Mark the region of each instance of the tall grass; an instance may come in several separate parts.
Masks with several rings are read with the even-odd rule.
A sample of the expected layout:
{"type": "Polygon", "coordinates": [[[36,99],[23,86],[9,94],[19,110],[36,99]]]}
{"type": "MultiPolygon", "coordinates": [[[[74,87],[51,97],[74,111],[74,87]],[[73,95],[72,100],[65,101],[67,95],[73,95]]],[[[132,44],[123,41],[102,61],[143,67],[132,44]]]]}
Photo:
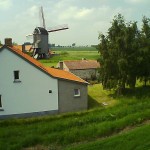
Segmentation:
{"type": "Polygon", "coordinates": [[[69,150],[100,150],[98,149],[103,150],[148,150],[150,147],[150,139],[149,132],[150,134],[150,129],[149,125],[144,125],[144,126],[136,128],[133,130],[132,130],[129,132],[118,135],[108,138],[102,140],[98,140],[95,142],[93,142],[81,144],[77,146],[72,146],[69,148],[66,149],[69,150]]]}
{"type": "MultiPolygon", "coordinates": [[[[41,144],[42,145],[50,145],[63,148],[68,145],[79,142],[91,141],[98,138],[105,137],[109,136],[120,131],[125,128],[129,126],[134,126],[140,124],[144,121],[150,119],[150,108],[149,95],[143,97],[141,93],[137,99],[135,95],[130,93],[123,97],[119,97],[113,98],[116,103],[112,105],[106,107],[101,105],[97,108],[93,108],[87,111],[58,115],[24,119],[13,119],[0,121],[0,150],[7,149],[15,149],[15,150],[23,148],[41,144]]],[[[89,92],[90,96],[94,99],[99,95],[99,86],[94,84],[93,88],[98,92],[93,94],[89,92]]],[[[102,95],[107,97],[109,103],[109,94],[114,95],[110,92],[102,92],[102,95]]],[[[98,101],[99,105],[102,101],[98,101]]],[[[110,101],[113,100],[111,96],[110,101]]]]}

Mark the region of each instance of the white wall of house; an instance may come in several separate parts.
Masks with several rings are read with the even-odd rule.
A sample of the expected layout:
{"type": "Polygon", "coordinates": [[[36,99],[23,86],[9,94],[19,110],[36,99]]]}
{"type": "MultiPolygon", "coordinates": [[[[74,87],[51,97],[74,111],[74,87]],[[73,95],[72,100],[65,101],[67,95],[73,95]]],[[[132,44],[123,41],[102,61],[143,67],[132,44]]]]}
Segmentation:
{"type": "Polygon", "coordinates": [[[26,61],[10,51],[6,49],[0,51],[0,92],[2,104],[2,107],[3,111],[0,111],[0,116],[2,115],[17,114],[25,113],[40,112],[45,111],[58,110],[58,80],[49,76],[38,69],[26,61]],[[18,82],[14,83],[14,72],[15,70],[19,70],[20,80],[22,82],[18,82]],[[53,91],[51,92],[53,93],[49,93],[49,90],[53,91]]]}

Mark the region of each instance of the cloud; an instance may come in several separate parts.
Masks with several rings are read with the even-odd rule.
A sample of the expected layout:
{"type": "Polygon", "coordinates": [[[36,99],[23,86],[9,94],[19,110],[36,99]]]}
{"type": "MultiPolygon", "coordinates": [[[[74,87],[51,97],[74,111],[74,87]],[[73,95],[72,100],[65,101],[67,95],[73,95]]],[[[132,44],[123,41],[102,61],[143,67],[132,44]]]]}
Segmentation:
{"type": "Polygon", "coordinates": [[[91,14],[92,14],[94,9],[83,8],[78,11],[80,12],[77,12],[75,17],[79,19],[81,19],[87,17],[91,14]]]}
{"type": "Polygon", "coordinates": [[[61,13],[61,11],[58,15],[58,18],[61,20],[67,20],[65,21],[69,20],[73,20],[71,21],[76,20],[84,20],[89,19],[87,17],[91,15],[93,13],[94,9],[84,8],[79,8],[74,6],[70,6],[69,8],[61,13]]]}
{"type": "Polygon", "coordinates": [[[150,1],[148,0],[126,0],[124,1],[128,3],[135,4],[146,3],[150,1]]]}
{"type": "Polygon", "coordinates": [[[36,17],[39,13],[39,7],[35,5],[34,5],[28,9],[27,10],[25,13],[27,15],[32,17],[36,17]]]}
{"type": "Polygon", "coordinates": [[[0,8],[4,10],[5,10],[9,9],[12,5],[12,1],[10,0],[0,0],[0,8]]]}
{"type": "Polygon", "coordinates": [[[37,21],[35,20],[39,21],[39,7],[35,5],[34,5],[30,7],[24,11],[22,11],[22,12],[17,14],[15,17],[16,20],[20,22],[21,20],[21,22],[25,22],[27,23],[23,25],[25,26],[26,24],[33,23],[38,23],[34,21],[37,21]]]}

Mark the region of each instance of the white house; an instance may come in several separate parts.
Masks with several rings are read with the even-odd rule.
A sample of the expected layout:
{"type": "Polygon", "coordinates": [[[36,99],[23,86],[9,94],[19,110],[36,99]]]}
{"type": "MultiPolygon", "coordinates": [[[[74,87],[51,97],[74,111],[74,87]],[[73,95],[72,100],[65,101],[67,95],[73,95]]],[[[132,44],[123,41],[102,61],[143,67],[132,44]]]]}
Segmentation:
{"type": "Polygon", "coordinates": [[[87,82],[69,72],[52,68],[45,67],[39,62],[33,58],[22,52],[18,49],[14,48],[10,43],[12,42],[7,42],[0,50],[0,118],[18,117],[31,116],[46,114],[54,114],[64,112],[77,111],[87,109],[87,82]]]}

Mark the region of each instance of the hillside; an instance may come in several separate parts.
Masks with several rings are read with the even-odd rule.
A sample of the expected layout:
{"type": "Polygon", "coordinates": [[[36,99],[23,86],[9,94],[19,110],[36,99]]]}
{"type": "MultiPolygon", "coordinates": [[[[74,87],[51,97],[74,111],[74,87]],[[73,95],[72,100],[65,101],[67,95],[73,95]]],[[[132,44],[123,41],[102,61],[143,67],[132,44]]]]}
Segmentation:
{"type": "MultiPolygon", "coordinates": [[[[127,95],[119,97],[116,97],[113,91],[101,91],[101,85],[97,85],[89,86],[89,109],[88,111],[73,113],[64,114],[53,116],[47,116],[34,118],[22,119],[13,119],[0,121],[0,149],[3,150],[9,149],[14,150],[32,147],[36,148],[41,147],[44,149],[65,149],[76,145],[76,146],[84,144],[83,147],[86,147],[86,143],[100,139],[106,138],[106,141],[101,140],[93,144],[96,146],[100,141],[100,145],[111,141],[111,137],[107,142],[107,137],[117,134],[128,128],[133,128],[140,125],[144,122],[150,119],[150,100],[149,102],[150,94],[150,87],[143,88],[143,87],[136,88],[136,90],[127,92],[127,95]]],[[[134,134],[134,139],[136,139],[134,145],[138,145],[138,141],[139,137],[134,134]]],[[[147,126],[145,126],[145,132],[148,132],[147,126]]],[[[121,136],[126,139],[126,134],[121,136]]],[[[143,141],[143,145],[147,146],[144,140],[143,141]]],[[[116,137],[116,142],[120,143],[119,142],[116,137]]],[[[149,139],[150,135],[146,138],[149,139]]]]}

